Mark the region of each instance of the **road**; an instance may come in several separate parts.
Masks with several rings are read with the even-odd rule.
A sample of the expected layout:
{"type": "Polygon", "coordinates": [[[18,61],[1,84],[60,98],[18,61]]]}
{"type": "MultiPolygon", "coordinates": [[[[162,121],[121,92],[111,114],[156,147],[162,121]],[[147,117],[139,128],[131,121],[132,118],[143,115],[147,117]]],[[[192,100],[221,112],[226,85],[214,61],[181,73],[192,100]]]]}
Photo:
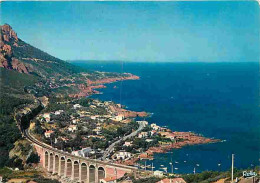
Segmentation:
{"type": "Polygon", "coordinates": [[[129,138],[135,136],[141,131],[142,131],[145,126],[146,126],[145,122],[140,121],[139,124],[139,128],[137,130],[126,136],[125,136],[117,141],[111,144],[105,151],[102,158],[104,161],[107,158],[112,151],[116,144],[120,143],[120,142],[124,141],[129,138]]]}

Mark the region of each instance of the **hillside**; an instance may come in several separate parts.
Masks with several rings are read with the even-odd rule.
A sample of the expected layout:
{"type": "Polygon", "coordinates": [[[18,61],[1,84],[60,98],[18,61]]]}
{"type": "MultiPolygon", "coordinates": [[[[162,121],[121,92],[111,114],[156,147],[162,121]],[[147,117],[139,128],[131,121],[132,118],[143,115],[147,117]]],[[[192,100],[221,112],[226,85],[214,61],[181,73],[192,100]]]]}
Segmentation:
{"type": "Polygon", "coordinates": [[[65,76],[70,74],[77,73],[82,70],[75,66],[67,62],[63,61],[48,54],[30,45],[18,38],[16,33],[10,25],[6,24],[0,27],[0,67],[2,67],[11,70],[15,70],[21,73],[27,73],[37,75],[45,78],[49,76],[65,76]]]}
{"type": "Polygon", "coordinates": [[[10,25],[7,24],[0,26],[0,110],[0,167],[9,166],[21,164],[21,157],[9,159],[8,157],[9,151],[13,148],[16,141],[21,138],[21,135],[14,120],[14,109],[23,105],[28,107],[35,102],[35,98],[45,98],[44,100],[48,102],[48,98],[52,100],[62,100],[67,97],[71,97],[76,98],[83,97],[99,92],[94,89],[105,88],[104,84],[122,80],[137,79],[139,78],[129,73],[113,73],[93,71],[91,72],[54,57],[28,44],[20,39],[10,25]]]}
{"type": "Polygon", "coordinates": [[[14,120],[13,115],[14,108],[19,106],[23,104],[29,104],[33,102],[33,96],[24,92],[24,86],[28,85],[33,84],[37,81],[37,78],[24,73],[20,73],[15,71],[2,68],[0,68],[0,90],[1,88],[0,97],[0,154],[0,167],[9,164],[8,156],[9,152],[13,147],[14,142],[20,138],[21,136],[19,131],[14,120]]]}

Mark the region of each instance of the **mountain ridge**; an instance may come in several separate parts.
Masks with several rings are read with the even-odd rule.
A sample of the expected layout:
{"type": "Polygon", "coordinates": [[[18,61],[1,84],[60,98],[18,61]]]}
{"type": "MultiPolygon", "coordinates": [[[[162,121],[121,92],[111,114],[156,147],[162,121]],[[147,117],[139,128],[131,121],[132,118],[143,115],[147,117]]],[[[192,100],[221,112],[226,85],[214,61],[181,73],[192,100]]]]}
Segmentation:
{"type": "Polygon", "coordinates": [[[29,44],[18,38],[17,34],[8,23],[0,26],[0,67],[2,67],[11,70],[15,70],[21,73],[32,74],[37,75],[41,77],[46,78],[50,76],[62,76],[70,74],[77,73],[83,70],[67,62],[57,58],[29,44]]]}

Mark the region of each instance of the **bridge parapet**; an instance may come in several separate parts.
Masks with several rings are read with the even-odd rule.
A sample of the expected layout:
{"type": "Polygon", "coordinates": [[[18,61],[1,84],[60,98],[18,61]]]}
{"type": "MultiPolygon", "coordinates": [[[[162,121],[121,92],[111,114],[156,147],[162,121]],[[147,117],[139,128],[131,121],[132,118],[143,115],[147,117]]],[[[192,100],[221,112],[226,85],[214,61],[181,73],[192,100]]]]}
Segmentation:
{"type": "Polygon", "coordinates": [[[78,182],[91,183],[98,183],[101,179],[109,177],[115,176],[119,178],[123,176],[127,173],[136,173],[137,169],[136,167],[126,166],[127,165],[116,164],[98,160],[89,159],[82,157],[75,156],[69,153],[59,150],[39,141],[33,137],[27,131],[26,135],[29,140],[32,141],[35,147],[40,158],[40,162],[43,167],[48,171],[54,174],[58,174],[61,177],[66,177],[70,179],[78,182]]]}

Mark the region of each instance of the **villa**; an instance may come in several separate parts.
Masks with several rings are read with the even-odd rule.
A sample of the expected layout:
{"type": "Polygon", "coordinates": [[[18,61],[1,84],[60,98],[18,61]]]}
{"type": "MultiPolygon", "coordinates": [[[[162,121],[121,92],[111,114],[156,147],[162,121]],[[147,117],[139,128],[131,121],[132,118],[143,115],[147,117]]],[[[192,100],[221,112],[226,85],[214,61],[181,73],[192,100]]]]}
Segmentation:
{"type": "Polygon", "coordinates": [[[114,177],[109,177],[102,179],[100,179],[100,183],[116,183],[117,181],[116,182],[117,178],[116,176],[112,176],[114,177]]]}
{"type": "Polygon", "coordinates": [[[47,130],[44,134],[46,138],[50,138],[51,136],[52,133],[53,135],[54,131],[50,130],[48,132],[47,130]]]}
{"type": "Polygon", "coordinates": [[[71,125],[68,127],[68,131],[73,132],[77,130],[77,128],[78,130],[77,125],[71,125]]]}

